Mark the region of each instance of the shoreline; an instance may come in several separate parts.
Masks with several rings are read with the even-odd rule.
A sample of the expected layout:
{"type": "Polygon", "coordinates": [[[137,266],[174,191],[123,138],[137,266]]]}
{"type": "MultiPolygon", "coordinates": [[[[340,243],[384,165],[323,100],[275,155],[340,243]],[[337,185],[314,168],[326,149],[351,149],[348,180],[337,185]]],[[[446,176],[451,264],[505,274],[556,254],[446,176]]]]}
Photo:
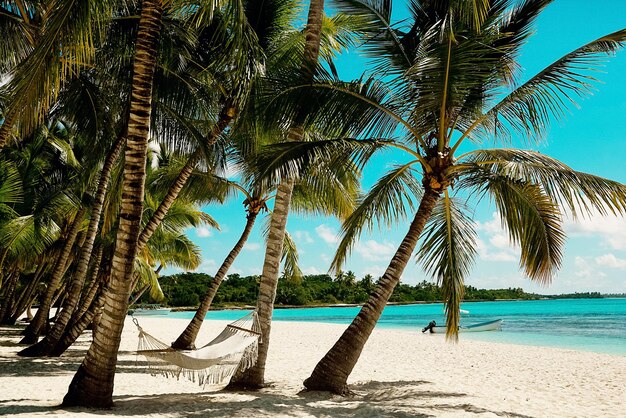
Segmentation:
{"type": "MultiPolygon", "coordinates": [[[[77,345],[61,358],[33,359],[16,357],[19,326],[0,327],[0,415],[21,417],[56,416],[95,417],[105,414],[113,416],[152,416],[177,417],[191,415],[229,417],[269,416],[290,417],[345,416],[547,416],[571,417],[578,416],[623,417],[623,372],[626,368],[626,357],[581,352],[563,349],[483,342],[461,338],[458,344],[447,343],[442,336],[389,329],[375,329],[348,381],[357,394],[349,399],[318,392],[302,392],[302,382],[343,331],[344,325],[301,322],[273,322],[266,378],[273,385],[258,392],[228,391],[209,393],[191,382],[149,375],[135,353],[138,332],[128,316],[122,336],[114,396],[116,406],[111,411],[62,410],[58,406],[90,342],[91,333],[84,333],[77,345]]],[[[163,341],[172,341],[185,326],[188,320],[163,317],[140,317],[141,327],[163,341]]],[[[199,344],[208,341],[224,327],[227,321],[206,320],[198,339],[199,344]]]]}
{"type": "MultiPolygon", "coordinates": [[[[578,298],[556,297],[544,296],[546,297],[522,299],[524,298],[510,299],[506,298],[500,299],[488,299],[466,300],[461,303],[474,303],[518,301],[534,301],[557,300],[581,300],[590,298],[578,298]]],[[[358,304],[341,303],[337,304],[321,304],[299,305],[275,305],[273,309],[297,309],[320,308],[330,307],[333,308],[363,307],[363,304],[358,304]]],[[[246,310],[255,309],[255,305],[228,305],[226,306],[212,307],[208,311],[246,310]]],[[[386,306],[424,305],[440,304],[444,301],[409,301],[407,302],[388,302],[386,306]]],[[[160,307],[169,309],[173,312],[179,312],[196,311],[198,307],[196,306],[170,307],[159,305],[160,307]]],[[[592,299],[626,299],[626,297],[618,296],[613,297],[608,296],[599,298],[591,298],[592,299]]]]}

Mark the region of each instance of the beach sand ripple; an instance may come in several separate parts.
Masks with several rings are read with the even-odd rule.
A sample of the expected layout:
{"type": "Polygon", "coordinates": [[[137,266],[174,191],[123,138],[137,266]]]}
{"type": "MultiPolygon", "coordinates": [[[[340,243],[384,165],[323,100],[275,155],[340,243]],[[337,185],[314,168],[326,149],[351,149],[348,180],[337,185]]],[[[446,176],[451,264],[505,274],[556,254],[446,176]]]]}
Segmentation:
{"type": "MultiPolygon", "coordinates": [[[[345,325],[287,322],[274,322],[266,376],[270,386],[258,392],[228,391],[208,393],[192,382],[147,374],[143,358],[134,355],[137,342],[136,327],[127,320],[121,345],[114,393],[115,407],[107,411],[80,409],[65,410],[58,406],[90,342],[91,333],[85,333],[74,347],[60,358],[33,359],[17,357],[20,327],[0,327],[0,415],[22,417],[47,416],[97,417],[104,415],[131,417],[432,417],[478,416],[483,417],[624,417],[626,413],[626,357],[549,348],[461,340],[458,344],[446,343],[441,335],[423,335],[418,331],[376,330],[366,346],[349,382],[355,394],[345,398],[325,393],[303,391],[302,381],[309,375],[316,363],[343,332],[345,325]]],[[[141,327],[164,341],[174,341],[188,320],[165,318],[141,318],[141,327]]],[[[200,343],[208,341],[220,331],[226,322],[207,320],[198,339],[200,343]]]]}

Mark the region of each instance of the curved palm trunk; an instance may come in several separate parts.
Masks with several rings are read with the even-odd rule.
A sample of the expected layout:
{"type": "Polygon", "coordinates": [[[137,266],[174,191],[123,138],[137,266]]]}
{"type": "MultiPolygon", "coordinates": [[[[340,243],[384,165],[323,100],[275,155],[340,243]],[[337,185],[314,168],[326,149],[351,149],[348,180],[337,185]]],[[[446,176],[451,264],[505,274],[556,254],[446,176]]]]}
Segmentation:
{"type": "Polygon", "coordinates": [[[2,296],[0,299],[0,324],[8,324],[10,308],[13,306],[13,300],[16,287],[19,280],[19,271],[13,271],[9,273],[8,278],[4,285],[2,296]]]}
{"type": "Polygon", "coordinates": [[[84,216],[86,212],[86,208],[82,207],[76,215],[71,225],[68,235],[51,276],[51,280],[49,286],[33,320],[24,331],[24,336],[19,344],[31,344],[36,343],[41,332],[43,325],[47,323],[50,309],[52,305],[52,299],[64,275],[68,260],[84,216]]]}
{"type": "Polygon", "coordinates": [[[223,262],[208,289],[193,318],[185,329],[172,345],[172,348],[179,349],[195,349],[195,340],[205,317],[211,305],[213,299],[218,290],[221,283],[226,276],[233,263],[241,251],[253,228],[258,212],[251,211],[248,215],[246,224],[242,234],[237,242],[223,262]]]}
{"type": "Polygon", "coordinates": [[[141,250],[149,240],[167,214],[169,210],[175,201],[191,175],[197,164],[197,162],[201,154],[200,150],[198,150],[192,154],[172,185],[157,209],[153,214],[151,218],[143,229],[138,240],[138,248],[141,250]]]}
{"type": "Polygon", "coordinates": [[[257,363],[242,374],[236,377],[233,385],[251,388],[261,388],[264,384],[265,363],[269,344],[269,338],[271,330],[271,322],[283,249],[283,245],[291,198],[294,186],[293,180],[287,180],[281,182],[277,189],[275,200],[270,222],[269,233],[267,239],[266,250],[262,273],[259,286],[259,293],[257,303],[257,310],[259,325],[261,330],[262,338],[259,342],[257,363]]]}
{"type": "MultiPolygon", "coordinates": [[[[262,335],[262,339],[259,343],[258,359],[255,365],[234,379],[233,385],[254,388],[261,388],[264,384],[264,378],[265,366],[269,344],[274,301],[276,293],[286,226],[294,184],[293,180],[283,180],[278,187],[272,215],[263,268],[259,289],[257,308],[258,319],[262,335]]],[[[324,0],[310,0],[307,24],[305,31],[306,42],[304,52],[303,72],[307,81],[312,81],[318,61],[322,25],[324,13],[324,0]]],[[[287,140],[302,140],[302,129],[297,125],[302,115],[298,115],[296,123],[290,130],[287,140]]]]}
{"type": "MultiPolygon", "coordinates": [[[[12,315],[9,320],[9,323],[15,323],[19,318],[32,304],[35,298],[36,294],[37,286],[45,270],[45,263],[42,263],[37,269],[31,280],[23,291],[15,306],[12,311],[12,315]]],[[[32,320],[32,316],[28,319],[32,320]]]]}
{"type": "Polygon", "coordinates": [[[57,357],[62,355],[78,338],[87,328],[92,322],[97,312],[99,312],[102,308],[106,295],[102,286],[97,286],[94,295],[94,297],[98,290],[101,292],[98,297],[93,298],[91,303],[80,317],[69,326],[66,329],[62,337],[50,352],[49,356],[53,357],[57,357]]]}
{"type": "Polygon", "coordinates": [[[129,303],[129,306],[131,306],[137,303],[137,302],[143,295],[151,286],[151,284],[147,284],[144,286],[134,295],[129,303]]]}
{"type": "Polygon", "coordinates": [[[103,207],[113,168],[119,157],[126,141],[126,135],[120,135],[107,155],[101,171],[97,190],[92,207],[92,212],[85,240],[82,247],[78,264],[71,281],[60,313],[53,326],[46,336],[39,343],[20,352],[20,356],[32,357],[48,355],[60,339],[78,305],[88,271],[94,244],[98,231],[103,207]]]}
{"type": "MultiPolygon", "coordinates": [[[[33,277],[31,281],[23,292],[21,298],[14,302],[10,299],[5,302],[3,298],[0,298],[0,324],[13,325],[24,311],[24,310],[28,310],[29,317],[28,318],[31,322],[34,316],[30,312],[30,307],[34,301],[37,295],[37,287],[47,270],[48,265],[45,260],[45,257],[39,257],[38,266],[34,273],[33,277]]],[[[19,279],[19,270],[15,270],[14,274],[17,274],[16,279],[19,279]]]]}
{"type": "Polygon", "coordinates": [[[114,378],[121,335],[127,310],[143,207],[148,142],[151,112],[152,91],[162,19],[162,5],[160,0],[143,0],[141,7],[141,13],[134,57],[130,112],[124,169],[123,190],[119,224],[114,255],[112,262],[111,277],[105,299],[103,316],[92,343],[82,363],[74,377],[64,398],[63,405],[68,406],[111,407],[114,378]]]}
{"type": "Polygon", "coordinates": [[[62,355],[77,339],[93,320],[96,311],[100,310],[103,305],[105,296],[104,292],[104,288],[110,277],[110,272],[106,271],[98,275],[86,296],[82,302],[80,309],[75,312],[71,321],[66,328],[62,337],[48,355],[51,357],[56,357],[62,355]]]}
{"type": "Polygon", "coordinates": [[[417,212],[406,235],[392,259],[387,269],[375,289],[354,320],[335,344],[316,366],[311,376],[304,381],[305,388],[312,390],[322,390],[334,392],[342,395],[348,393],[347,379],[356,364],[366,342],[374,328],[403,272],[417,244],[419,237],[437,202],[440,195],[436,192],[428,190],[423,197],[417,212]]]}
{"type": "MultiPolygon", "coordinates": [[[[201,149],[198,149],[192,154],[172,185],[163,200],[146,225],[140,235],[138,246],[139,252],[149,240],[167,214],[169,210],[186,184],[197,164],[201,156],[201,149]]],[[[207,139],[207,146],[213,146],[235,116],[235,110],[230,104],[226,104],[220,112],[217,124],[214,126],[207,139]]]]}
{"type": "Polygon", "coordinates": [[[81,294],[81,300],[78,309],[74,312],[72,320],[71,319],[70,324],[74,324],[75,318],[82,316],[86,312],[94,298],[100,283],[99,276],[101,266],[103,257],[104,247],[101,246],[98,250],[96,257],[94,261],[90,283],[87,291],[81,294]]]}

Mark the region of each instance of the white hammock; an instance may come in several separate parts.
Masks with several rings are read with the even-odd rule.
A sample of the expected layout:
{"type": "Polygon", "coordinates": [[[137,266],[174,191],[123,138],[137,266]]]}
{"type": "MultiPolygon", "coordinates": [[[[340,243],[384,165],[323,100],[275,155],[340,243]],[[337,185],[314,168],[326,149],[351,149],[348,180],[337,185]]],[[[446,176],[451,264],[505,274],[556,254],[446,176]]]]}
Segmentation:
{"type": "Polygon", "coordinates": [[[149,367],[154,374],[161,374],[170,377],[180,378],[181,375],[209,390],[220,390],[226,387],[235,373],[252,367],[256,362],[258,354],[258,342],[261,335],[257,320],[257,315],[255,311],[228,325],[219,335],[206,345],[196,350],[177,350],[159,340],[147,333],[140,327],[135,317],[133,321],[139,330],[139,341],[137,353],[146,357],[149,367]]]}

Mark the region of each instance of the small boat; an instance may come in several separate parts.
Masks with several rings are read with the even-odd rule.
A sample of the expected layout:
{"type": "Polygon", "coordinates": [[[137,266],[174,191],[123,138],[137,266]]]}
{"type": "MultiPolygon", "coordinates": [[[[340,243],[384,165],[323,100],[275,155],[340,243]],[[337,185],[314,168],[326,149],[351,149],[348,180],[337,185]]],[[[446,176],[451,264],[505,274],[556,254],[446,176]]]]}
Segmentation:
{"type": "MultiPolygon", "coordinates": [[[[494,331],[501,331],[502,324],[503,320],[501,318],[496,320],[472,324],[468,325],[460,326],[458,330],[460,332],[471,332],[494,331]]],[[[430,322],[422,331],[423,333],[427,331],[431,333],[445,334],[446,330],[446,326],[437,326],[434,320],[430,322]]]]}
{"type": "Polygon", "coordinates": [[[139,309],[129,310],[129,314],[135,316],[156,316],[167,315],[171,312],[169,308],[137,308],[139,309]]]}

